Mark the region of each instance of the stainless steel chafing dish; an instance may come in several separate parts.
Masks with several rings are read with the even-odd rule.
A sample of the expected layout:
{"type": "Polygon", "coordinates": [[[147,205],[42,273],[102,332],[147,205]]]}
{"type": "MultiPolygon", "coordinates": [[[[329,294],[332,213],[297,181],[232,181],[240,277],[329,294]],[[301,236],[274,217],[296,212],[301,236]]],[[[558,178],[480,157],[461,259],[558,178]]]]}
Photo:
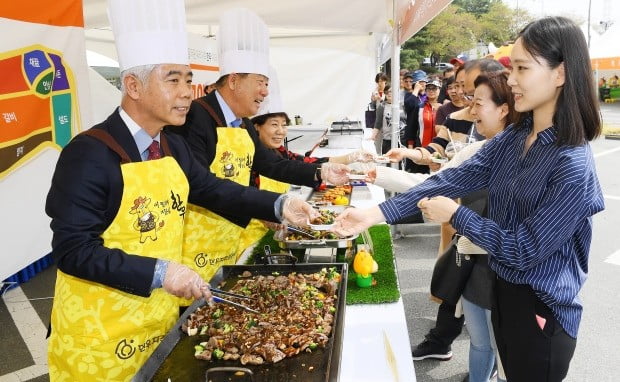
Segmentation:
{"type": "MultiPolygon", "coordinates": [[[[319,238],[313,239],[309,237],[297,240],[280,240],[277,234],[274,235],[274,239],[279,242],[280,249],[300,249],[321,247],[334,248],[352,248],[355,244],[355,239],[359,236],[357,235],[341,238],[319,238]]],[[[330,210],[340,214],[345,208],[349,208],[349,206],[342,206],[331,205],[327,206],[321,206],[317,208],[330,210]]],[[[309,233],[313,232],[309,230],[301,228],[293,228],[294,231],[300,230],[309,233]]]]}

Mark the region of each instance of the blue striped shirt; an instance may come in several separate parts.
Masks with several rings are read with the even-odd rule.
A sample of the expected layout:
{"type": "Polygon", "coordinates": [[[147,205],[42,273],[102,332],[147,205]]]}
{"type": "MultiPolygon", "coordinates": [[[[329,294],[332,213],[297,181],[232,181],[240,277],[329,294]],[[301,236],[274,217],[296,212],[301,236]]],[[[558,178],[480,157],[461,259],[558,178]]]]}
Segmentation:
{"type": "Polygon", "coordinates": [[[474,190],[489,188],[489,218],[483,218],[463,206],[459,206],[453,218],[453,228],[489,253],[489,264],[499,277],[511,283],[530,285],[536,294],[553,312],[556,319],[569,335],[576,338],[582,310],[578,293],[586,279],[592,231],[591,216],[604,209],[604,201],[596,173],[594,160],[589,143],[578,146],[559,146],[555,145],[557,134],[556,126],[540,132],[524,157],[523,152],[526,137],[531,131],[531,120],[526,120],[524,128],[518,129],[511,126],[486,143],[474,156],[457,168],[447,169],[408,191],[384,202],[379,207],[389,223],[418,212],[417,203],[420,198],[442,195],[453,198],[463,196],[474,190]]]}

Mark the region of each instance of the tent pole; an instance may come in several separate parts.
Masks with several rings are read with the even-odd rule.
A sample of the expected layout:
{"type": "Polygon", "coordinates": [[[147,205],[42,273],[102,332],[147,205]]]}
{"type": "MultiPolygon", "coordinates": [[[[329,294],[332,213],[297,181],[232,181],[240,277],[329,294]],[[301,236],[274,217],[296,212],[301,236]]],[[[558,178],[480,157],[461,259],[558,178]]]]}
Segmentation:
{"type": "MultiPolygon", "coordinates": [[[[397,13],[398,7],[398,0],[393,0],[393,19],[394,21],[392,33],[392,49],[391,68],[392,112],[391,125],[392,129],[391,134],[391,147],[396,149],[399,145],[400,135],[399,133],[400,115],[400,103],[404,101],[401,100],[400,77],[400,51],[399,34],[401,26],[397,13]]],[[[394,239],[401,237],[401,235],[397,225],[391,225],[391,234],[394,239]]],[[[398,168],[398,163],[393,163],[390,165],[394,168],[398,168]]],[[[390,196],[394,196],[394,193],[390,193],[390,196]]]]}
{"type": "MultiPolygon", "coordinates": [[[[392,148],[397,148],[399,140],[400,102],[404,102],[401,100],[400,83],[400,54],[399,33],[401,25],[398,19],[397,10],[398,0],[393,0],[393,14],[394,26],[392,32],[392,40],[391,77],[393,102],[392,103],[392,121],[391,142],[392,148]]],[[[397,167],[398,163],[393,163],[391,167],[397,167]]]]}

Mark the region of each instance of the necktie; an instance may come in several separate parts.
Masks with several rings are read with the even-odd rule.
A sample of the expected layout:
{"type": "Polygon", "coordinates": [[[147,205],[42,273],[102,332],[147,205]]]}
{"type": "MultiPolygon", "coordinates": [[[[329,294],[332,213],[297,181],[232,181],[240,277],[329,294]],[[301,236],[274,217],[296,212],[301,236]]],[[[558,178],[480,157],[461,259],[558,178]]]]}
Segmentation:
{"type": "Polygon", "coordinates": [[[161,156],[159,145],[159,143],[155,140],[153,140],[153,141],[148,148],[148,153],[147,160],[159,159],[161,156]]]}
{"type": "Polygon", "coordinates": [[[241,125],[242,121],[240,118],[238,118],[236,119],[231,122],[231,126],[235,127],[239,127],[241,125]]]}

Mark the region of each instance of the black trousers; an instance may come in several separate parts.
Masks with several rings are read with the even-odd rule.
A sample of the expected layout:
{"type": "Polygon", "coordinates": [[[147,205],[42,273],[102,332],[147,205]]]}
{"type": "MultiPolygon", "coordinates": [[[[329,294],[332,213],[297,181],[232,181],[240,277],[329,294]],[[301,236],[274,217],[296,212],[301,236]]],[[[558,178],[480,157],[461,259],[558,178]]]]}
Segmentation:
{"type": "Polygon", "coordinates": [[[459,336],[462,330],[464,321],[464,316],[457,318],[454,316],[456,307],[443,301],[439,307],[437,314],[435,327],[430,330],[426,337],[429,340],[440,344],[444,346],[450,346],[455,339],[459,336]]]}
{"type": "Polygon", "coordinates": [[[529,285],[517,285],[498,278],[495,287],[495,299],[492,311],[492,320],[499,353],[508,381],[515,382],[561,381],[566,377],[576,344],[576,340],[568,335],[554,317],[550,308],[539,299],[529,285]]]}

